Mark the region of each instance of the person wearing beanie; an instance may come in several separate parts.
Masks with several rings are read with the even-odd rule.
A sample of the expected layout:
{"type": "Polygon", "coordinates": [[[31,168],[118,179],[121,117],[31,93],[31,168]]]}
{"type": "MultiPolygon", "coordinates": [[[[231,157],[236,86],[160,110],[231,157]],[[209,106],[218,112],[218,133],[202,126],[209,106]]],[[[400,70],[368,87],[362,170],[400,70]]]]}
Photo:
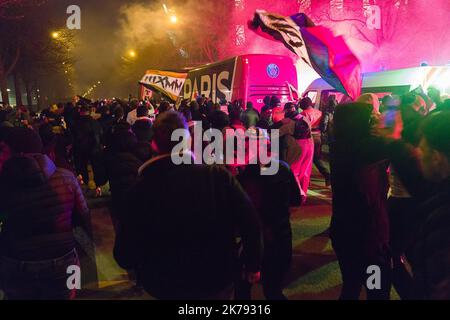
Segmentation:
{"type": "Polygon", "coordinates": [[[75,297],[77,291],[69,289],[66,284],[67,267],[80,264],[72,229],[78,226],[83,227],[88,235],[91,235],[89,210],[85,199],[75,176],[69,171],[56,167],[52,160],[42,153],[43,145],[39,135],[31,129],[13,128],[3,135],[4,147],[0,149],[0,193],[2,197],[0,204],[0,212],[2,212],[2,231],[0,235],[0,278],[1,288],[8,300],[47,299],[70,299],[75,297]]]}
{"type": "Polygon", "coordinates": [[[138,117],[132,128],[133,133],[135,134],[140,142],[143,142],[150,143],[151,140],[153,135],[152,126],[152,122],[148,115],[148,111],[147,107],[144,105],[137,108],[137,115],[138,117]]]}
{"type": "Polygon", "coordinates": [[[281,106],[281,102],[280,98],[276,96],[272,96],[270,100],[270,106],[272,109],[276,107],[280,107],[281,106]]]}

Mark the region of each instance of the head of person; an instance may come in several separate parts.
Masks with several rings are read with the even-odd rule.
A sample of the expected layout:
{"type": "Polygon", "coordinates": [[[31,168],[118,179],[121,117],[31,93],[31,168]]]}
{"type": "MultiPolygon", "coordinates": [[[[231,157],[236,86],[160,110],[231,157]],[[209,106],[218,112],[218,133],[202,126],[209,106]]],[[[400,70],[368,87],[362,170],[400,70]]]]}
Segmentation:
{"type": "Polygon", "coordinates": [[[124,118],[124,110],[122,106],[118,105],[114,108],[113,114],[115,119],[119,120],[124,118]]]}
{"type": "Polygon", "coordinates": [[[287,113],[291,112],[296,110],[295,105],[294,103],[290,102],[289,102],[284,105],[284,112],[287,113]]]}
{"type": "Polygon", "coordinates": [[[220,130],[221,131],[230,124],[230,120],[228,115],[224,112],[219,110],[211,113],[209,117],[209,120],[211,124],[211,128],[220,130]]]}
{"type": "Polygon", "coordinates": [[[281,121],[285,118],[285,113],[283,108],[279,107],[274,107],[272,111],[272,118],[274,123],[277,123],[281,121]]]}
{"type": "Polygon", "coordinates": [[[229,115],[230,121],[240,121],[242,113],[242,110],[240,106],[238,105],[233,105],[229,110],[229,115]]]}
{"type": "Polygon", "coordinates": [[[271,97],[269,96],[265,96],[263,100],[264,105],[266,106],[270,106],[271,97]]]}
{"type": "Polygon", "coordinates": [[[335,110],[337,105],[338,105],[338,102],[336,98],[336,95],[330,95],[329,97],[324,111],[331,113],[334,113],[335,110]]]}
{"type": "Polygon", "coordinates": [[[188,107],[189,100],[188,99],[184,99],[180,102],[179,109],[180,110],[182,110],[188,107]]]}
{"type": "Polygon", "coordinates": [[[371,132],[373,115],[373,108],[370,104],[356,102],[356,103],[345,104],[337,106],[334,117],[334,133],[336,140],[343,144],[347,144],[351,146],[351,142],[361,140],[370,136],[371,132]]]}
{"type": "Polygon", "coordinates": [[[272,118],[272,110],[271,108],[267,108],[264,110],[262,110],[261,115],[261,120],[268,122],[270,122],[272,118]]]}
{"type": "Polygon", "coordinates": [[[98,112],[100,113],[102,117],[108,116],[112,113],[111,112],[110,106],[106,105],[102,105],[102,106],[98,108],[98,112]]]}
{"type": "Polygon", "coordinates": [[[299,103],[299,108],[303,110],[306,110],[313,107],[313,104],[311,98],[307,97],[305,97],[301,99],[299,103]]]}
{"type": "Polygon", "coordinates": [[[254,109],[253,102],[249,101],[248,103],[247,101],[246,108],[248,110],[253,110],[254,109]]]}
{"type": "MultiPolygon", "coordinates": [[[[57,114],[58,112],[58,106],[57,104],[53,104],[50,108],[50,112],[54,114],[57,114]]],[[[22,111],[23,113],[22,108],[19,108],[18,109],[21,113],[22,111]]]]}
{"type": "Polygon", "coordinates": [[[154,133],[152,143],[152,147],[159,155],[166,154],[171,154],[174,147],[178,145],[181,141],[172,141],[172,135],[174,131],[179,129],[182,130],[185,138],[189,138],[189,133],[188,126],[185,119],[180,113],[170,110],[160,115],[155,121],[153,128],[154,133]]]}
{"type": "Polygon", "coordinates": [[[356,102],[368,104],[372,106],[374,115],[375,114],[380,114],[380,102],[377,95],[376,95],[372,93],[368,93],[361,95],[357,100],[356,102]]]}
{"type": "Polygon", "coordinates": [[[181,113],[184,117],[186,121],[187,122],[189,123],[190,122],[194,119],[192,119],[192,114],[191,110],[187,108],[183,108],[181,111],[181,113]]]}
{"type": "Polygon", "coordinates": [[[393,96],[390,94],[388,94],[384,96],[381,100],[381,104],[384,106],[388,106],[392,103],[389,103],[393,100],[393,96]]]}
{"type": "Polygon", "coordinates": [[[42,140],[38,133],[32,129],[20,127],[16,127],[14,128],[9,128],[4,132],[3,136],[3,140],[8,146],[12,155],[29,154],[41,154],[43,149],[43,145],[42,140]]]}
{"type": "Polygon", "coordinates": [[[148,117],[149,113],[149,111],[146,105],[140,105],[137,109],[136,113],[137,117],[148,117]]]}
{"type": "Polygon", "coordinates": [[[140,104],[138,100],[134,99],[132,100],[131,101],[129,105],[131,110],[136,110],[140,104]]]}
{"type": "Polygon", "coordinates": [[[74,106],[78,104],[80,100],[80,97],[78,96],[73,96],[71,100],[72,105],[74,106]]]}
{"type": "Polygon", "coordinates": [[[150,121],[136,121],[132,128],[133,133],[135,134],[139,142],[150,142],[152,138],[153,133],[152,128],[152,122],[150,121]]]}
{"type": "Polygon", "coordinates": [[[138,142],[138,140],[135,134],[129,130],[115,130],[112,135],[111,144],[110,142],[109,150],[116,153],[124,153],[133,152],[135,149],[138,142]]]}
{"type": "Polygon", "coordinates": [[[270,102],[270,106],[271,108],[280,107],[281,105],[281,100],[276,96],[272,96],[270,102]]]}
{"type": "Polygon", "coordinates": [[[40,136],[44,147],[47,146],[48,146],[55,142],[56,136],[53,130],[53,126],[49,123],[48,123],[41,125],[39,128],[39,136],[40,136]]]}
{"type": "Polygon", "coordinates": [[[168,111],[173,109],[168,101],[162,101],[158,108],[159,114],[161,114],[168,111]]]}
{"type": "Polygon", "coordinates": [[[221,109],[221,105],[218,103],[214,103],[212,106],[212,111],[220,111],[221,109]]]}
{"type": "Polygon", "coordinates": [[[422,137],[419,146],[421,153],[421,164],[424,175],[429,181],[440,182],[450,178],[450,112],[437,112],[439,113],[432,114],[425,119],[421,127],[422,137]]]}
{"type": "Polygon", "coordinates": [[[197,101],[191,101],[190,106],[190,108],[192,112],[196,112],[199,111],[199,103],[198,105],[197,101]]]}
{"type": "Polygon", "coordinates": [[[227,100],[225,98],[221,98],[219,102],[220,106],[224,106],[227,105],[227,100]]]}

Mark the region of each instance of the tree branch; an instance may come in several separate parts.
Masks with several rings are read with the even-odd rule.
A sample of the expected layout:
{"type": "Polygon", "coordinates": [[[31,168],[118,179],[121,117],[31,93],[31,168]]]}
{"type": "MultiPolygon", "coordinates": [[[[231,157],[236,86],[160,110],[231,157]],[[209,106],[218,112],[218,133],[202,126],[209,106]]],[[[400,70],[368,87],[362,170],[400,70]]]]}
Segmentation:
{"type": "Polygon", "coordinates": [[[19,60],[20,56],[21,50],[19,46],[17,46],[16,49],[15,55],[11,64],[8,69],[7,69],[5,74],[6,76],[9,75],[13,71],[17,64],[19,60]]]}

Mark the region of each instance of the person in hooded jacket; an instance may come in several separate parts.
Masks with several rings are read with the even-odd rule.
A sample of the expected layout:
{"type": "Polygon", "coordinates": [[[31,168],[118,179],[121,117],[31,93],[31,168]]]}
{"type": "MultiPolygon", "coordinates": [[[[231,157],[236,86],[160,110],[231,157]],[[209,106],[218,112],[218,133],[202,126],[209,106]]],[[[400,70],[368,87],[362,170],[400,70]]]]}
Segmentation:
{"type": "Polygon", "coordinates": [[[14,128],[4,135],[4,146],[0,152],[5,156],[1,156],[0,187],[1,200],[0,205],[2,224],[0,235],[0,288],[5,294],[7,299],[15,300],[40,299],[70,299],[75,297],[76,291],[67,287],[68,274],[66,272],[69,266],[80,266],[76,243],[72,229],[81,225],[90,236],[90,216],[86,201],[75,176],[69,171],[57,167],[46,155],[42,154],[42,143],[38,134],[31,129],[14,128]]]}
{"type": "MultiPolygon", "coordinates": [[[[146,155],[141,152],[140,144],[135,134],[127,130],[116,130],[112,136],[112,143],[108,148],[106,154],[106,163],[112,199],[112,208],[111,213],[114,226],[116,229],[121,220],[119,214],[123,205],[127,206],[124,197],[124,196],[137,180],[139,167],[150,158],[150,146],[146,155]]],[[[126,213],[126,210],[121,211],[126,213]]]]}
{"type": "Polygon", "coordinates": [[[343,285],[340,298],[344,300],[357,300],[360,295],[361,287],[366,287],[368,299],[383,300],[389,300],[391,284],[391,275],[389,241],[389,221],[387,205],[388,181],[387,169],[389,164],[383,148],[383,140],[372,134],[372,130],[376,127],[375,109],[370,105],[361,103],[338,105],[334,118],[333,142],[330,146],[331,179],[333,198],[330,234],[333,248],[337,256],[342,276],[343,285]],[[372,266],[379,268],[381,284],[379,288],[368,288],[368,278],[367,269],[372,266]]]}

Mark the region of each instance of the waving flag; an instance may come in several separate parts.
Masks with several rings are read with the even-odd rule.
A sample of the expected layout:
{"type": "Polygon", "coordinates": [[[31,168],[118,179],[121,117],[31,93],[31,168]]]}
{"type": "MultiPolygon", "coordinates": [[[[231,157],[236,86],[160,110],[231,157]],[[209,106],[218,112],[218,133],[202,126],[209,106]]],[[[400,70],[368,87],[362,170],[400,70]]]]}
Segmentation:
{"type": "Polygon", "coordinates": [[[148,70],[140,82],[140,84],[162,93],[169,98],[174,101],[179,97],[185,81],[187,77],[187,73],[178,73],[166,71],[156,70],[148,70]]]}
{"type": "Polygon", "coordinates": [[[249,22],[249,27],[265,37],[269,34],[272,39],[283,42],[286,47],[297,55],[315,70],[323,79],[337,90],[355,99],[361,94],[362,81],[361,68],[359,61],[349,48],[341,36],[337,37],[333,35],[332,31],[322,26],[316,26],[305,14],[301,13],[287,17],[272,13],[268,13],[263,10],[256,10],[253,21],[249,22]],[[258,32],[259,28],[263,33],[258,32]]]}

